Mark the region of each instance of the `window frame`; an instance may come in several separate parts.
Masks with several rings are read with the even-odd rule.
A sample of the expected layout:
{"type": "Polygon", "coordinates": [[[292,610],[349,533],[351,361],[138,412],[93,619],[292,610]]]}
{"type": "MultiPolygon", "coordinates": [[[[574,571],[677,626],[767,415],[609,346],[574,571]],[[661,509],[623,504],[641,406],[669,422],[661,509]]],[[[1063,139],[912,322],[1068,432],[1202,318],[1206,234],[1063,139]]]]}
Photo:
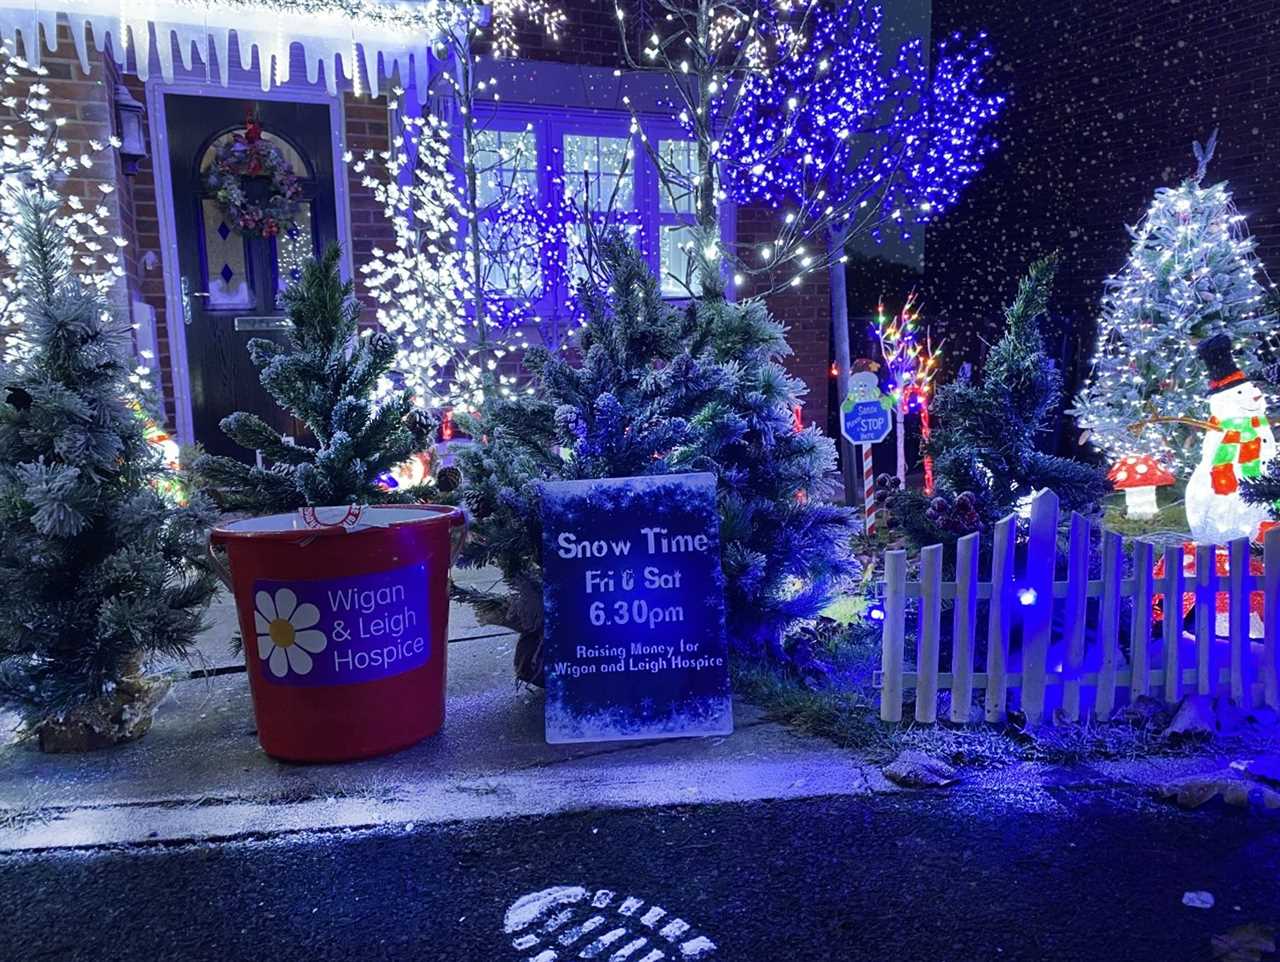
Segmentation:
{"type": "MultiPolygon", "coordinates": [[[[536,151],[536,189],[539,202],[546,202],[555,183],[569,183],[565,162],[565,137],[569,135],[628,138],[632,151],[633,204],[630,211],[621,212],[627,221],[636,225],[640,249],[649,267],[661,277],[663,299],[679,302],[688,299],[687,291],[671,291],[662,268],[662,231],[668,227],[694,224],[696,214],[662,209],[663,194],[656,165],[640,132],[659,151],[665,141],[693,142],[678,123],[670,118],[638,114],[640,131],[631,131],[632,116],[627,111],[603,109],[537,106],[500,102],[476,106],[477,131],[519,132],[531,127],[536,151]]],[[[544,255],[542,269],[543,283],[540,297],[530,302],[538,315],[552,319],[566,317],[570,281],[547,285],[548,263],[544,255]]],[[[721,233],[731,242],[734,225],[733,206],[727,202],[720,205],[721,233]]]]}

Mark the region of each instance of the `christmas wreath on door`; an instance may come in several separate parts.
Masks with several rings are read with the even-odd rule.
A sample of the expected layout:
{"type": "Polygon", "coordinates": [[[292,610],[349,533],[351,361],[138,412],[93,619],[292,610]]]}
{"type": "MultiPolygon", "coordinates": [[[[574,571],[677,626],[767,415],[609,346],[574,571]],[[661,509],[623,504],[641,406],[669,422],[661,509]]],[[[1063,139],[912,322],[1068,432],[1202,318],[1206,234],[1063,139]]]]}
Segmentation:
{"type": "Polygon", "coordinates": [[[276,236],[293,226],[302,190],[297,174],[279,146],[263,136],[262,125],[250,118],[243,133],[237,132],[219,146],[205,176],[205,186],[219,206],[229,226],[246,236],[268,238],[276,236]]]}

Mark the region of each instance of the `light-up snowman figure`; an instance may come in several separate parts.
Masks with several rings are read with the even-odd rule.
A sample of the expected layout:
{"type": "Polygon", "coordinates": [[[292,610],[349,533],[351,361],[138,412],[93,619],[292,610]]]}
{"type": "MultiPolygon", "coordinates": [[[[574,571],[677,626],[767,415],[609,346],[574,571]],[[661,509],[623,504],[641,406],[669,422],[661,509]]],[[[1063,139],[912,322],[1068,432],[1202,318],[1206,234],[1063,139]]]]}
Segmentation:
{"type": "Polygon", "coordinates": [[[1260,477],[1276,453],[1276,442],[1268,417],[1265,396],[1234,362],[1230,337],[1220,333],[1199,344],[1198,350],[1209,371],[1211,421],[1206,426],[1201,460],[1191,477],[1185,495],[1186,514],[1195,541],[1200,544],[1224,544],[1242,537],[1257,539],[1271,515],[1266,505],[1251,504],[1242,498],[1241,481],[1260,477]]]}
{"type": "Polygon", "coordinates": [[[868,401],[883,401],[885,396],[881,393],[877,371],[878,365],[871,361],[859,359],[854,365],[847,383],[847,398],[854,403],[868,401]]]}

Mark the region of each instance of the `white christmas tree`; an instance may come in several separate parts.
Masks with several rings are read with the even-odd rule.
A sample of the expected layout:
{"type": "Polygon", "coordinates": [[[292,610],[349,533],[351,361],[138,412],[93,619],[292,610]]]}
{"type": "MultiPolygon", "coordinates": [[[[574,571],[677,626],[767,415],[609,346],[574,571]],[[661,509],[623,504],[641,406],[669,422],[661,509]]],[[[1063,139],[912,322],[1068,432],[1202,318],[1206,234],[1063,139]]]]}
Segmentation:
{"type": "Polygon", "coordinates": [[[1257,366],[1264,344],[1275,335],[1253,241],[1225,183],[1202,184],[1217,136],[1193,147],[1199,164],[1195,175],[1173,188],[1160,188],[1143,221],[1129,230],[1134,242],[1126,268],[1107,280],[1093,366],[1072,412],[1091,440],[1115,462],[1126,456],[1154,456],[1185,477],[1199,460],[1200,430],[1178,419],[1203,419],[1208,413],[1208,378],[1195,346],[1218,333],[1230,335],[1237,358],[1246,369],[1257,366]]]}
{"type": "MultiPolygon", "coordinates": [[[[420,405],[431,408],[455,404],[478,404],[482,397],[485,360],[469,329],[465,301],[467,284],[456,237],[458,200],[450,163],[448,128],[434,116],[405,117],[390,150],[377,157],[386,167],[383,177],[369,173],[372,151],[352,164],[382,205],[396,236],[391,249],[374,248],[372,257],[360,269],[378,306],[377,317],[380,327],[396,339],[399,346],[397,368],[420,405]]],[[[394,390],[394,384],[381,385],[385,393],[394,390]]]]}
{"type": "MultiPolygon", "coordinates": [[[[480,103],[500,99],[491,60],[519,55],[518,29],[539,29],[554,42],[565,25],[565,14],[545,0],[461,0],[452,5],[453,28],[444,32],[432,51],[438,60],[450,66],[436,78],[451,91],[449,109],[458,128],[458,144],[451,143],[448,118],[404,110],[388,151],[369,151],[347,159],[380,203],[395,235],[390,249],[376,248],[361,270],[378,307],[377,322],[398,341],[396,379],[383,385],[387,393],[408,386],[418,406],[433,410],[476,411],[488,396],[508,397],[519,390],[519,379],[505,369],[504,359],[527,348],[525,329],[532,329],[557,348],[562,332],[555,319],[544,322],[534,307],[546,287],[572,276],[580,238],[574,227],[576,210],[563,184],[555,183],[545,199],[516,172],[533,164],[533,130],[499,136],[477,117],[480,103]]],[[[405,92],[396,88],[393,110],[405,92]]]]}

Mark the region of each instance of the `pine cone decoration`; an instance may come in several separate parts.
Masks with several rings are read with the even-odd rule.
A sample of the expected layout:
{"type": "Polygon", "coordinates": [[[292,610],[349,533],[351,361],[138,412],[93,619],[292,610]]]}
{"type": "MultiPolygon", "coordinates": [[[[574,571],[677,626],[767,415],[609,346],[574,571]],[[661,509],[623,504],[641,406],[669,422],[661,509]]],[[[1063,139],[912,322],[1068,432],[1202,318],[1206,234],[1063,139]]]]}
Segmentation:
{"type": "Polygon", "coordinates": [[[436,477],[436,483],[439,490],[443,493],[450,493],[458,489],[462,483],[463,475],[459,468],[453,465],[449,465],[440,469],[436,477]]]}
{"type": "Polygon", "coordinates": [[[981,520],[977,510],[977,501],[973,492],[965,491],[955,496],[954,500],[949,500],[943,496],[937,496],[932,499],[926,512],[926,518],[939,528],[958,535],[966,535],[981,528],[981,520]]]}
{"type": "Polygon", "coordinates": [[[420,448],[425,449],[429,447],[434,443],[436,431],[436,423],[433,417],[425,411],[417,407],[410,409],[403,422],[420,448]]]}

